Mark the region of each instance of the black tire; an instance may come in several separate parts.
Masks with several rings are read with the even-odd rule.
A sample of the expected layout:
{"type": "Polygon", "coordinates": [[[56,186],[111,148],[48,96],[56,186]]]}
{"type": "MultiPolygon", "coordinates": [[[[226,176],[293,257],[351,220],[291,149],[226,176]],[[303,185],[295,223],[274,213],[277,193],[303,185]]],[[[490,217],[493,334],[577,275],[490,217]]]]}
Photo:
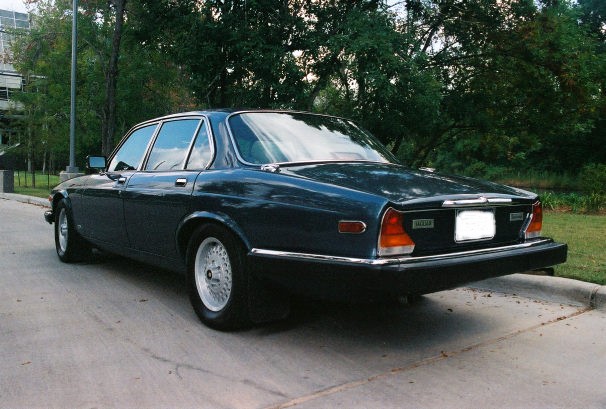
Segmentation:
{"type": "Polygon", "coordinates": [[[90,252],[90,246],[76,231],[72,213],[66,199],[61,199],[54,210],[55,216],[54,231],[56,251],[58,256],[61,261],[68,263],[84,259],[90,252]]]}
{"type": "Polygon", "coordinates": [[[400,305],[410,306],[415,305],[423,301],[423,294],[416,294],[412,293],[414,294],[408,294],[398,297],[398,301],[400,305]]]}
{"type": "Polygon", "coordinates": [[[188,244],[187,257],[187,269],[190,301],[196,314],[203,323],[210,327],[220,330],[232,330],[242,328],[250,324],[248,285],[248,272],[243,245],[226,229],[214,224],[206,224],[199,227],[193,234],[188,244]]]}

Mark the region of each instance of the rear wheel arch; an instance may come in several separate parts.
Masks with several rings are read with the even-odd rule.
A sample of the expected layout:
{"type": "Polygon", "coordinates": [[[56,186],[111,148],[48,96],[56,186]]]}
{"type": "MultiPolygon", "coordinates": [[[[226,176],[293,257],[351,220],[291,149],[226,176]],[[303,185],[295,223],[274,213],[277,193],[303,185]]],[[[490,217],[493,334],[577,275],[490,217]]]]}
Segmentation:
{"type": "Polygon", "coordinates": [[[187,262],[187,251],[190,239],[197,229],[201,226],[207,224],[215,225],[223,228],[227,230],[236,237],[247,251],[251,250],[251,245],[244,233],[234,221],[226,215],[220,215],[208,212],[197,212],[188,216],[182,221],[177,230],[176,241],[178,252],[184,261],[187,262]]]}

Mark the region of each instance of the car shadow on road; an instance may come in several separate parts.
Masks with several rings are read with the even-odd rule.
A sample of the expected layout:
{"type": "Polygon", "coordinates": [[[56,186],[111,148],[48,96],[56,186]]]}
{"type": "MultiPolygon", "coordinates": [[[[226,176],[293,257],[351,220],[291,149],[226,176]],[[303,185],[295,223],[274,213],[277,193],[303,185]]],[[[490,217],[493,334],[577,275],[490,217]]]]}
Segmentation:
{"type": "MultiPolygon", "coordinates": [[[[294,297],[290,315],[286,318],[276,322],[255,325],[246,329],[226,334],[229,338],[235,336],[259,342],[285,338],[295,344],[303,340],[322,340],[322,344],[337,346],[344,342],[357,344],[357,349],[398,350],[412,344],[422,345],[428,349],[454,341],[460,337],[468,338],[476,336],[483,337],[499,328],[499,318],[491,318],[481,312],[482,308],[497,308],[483,294],[466,289],[460,289],[423,296],[416,302],[409,305],[403,304],[344,303],[294,297]]],[[[140,293],[156,298],[171,308],[171,313],[180,315],[183,319],[204,332],[209,331],[216,332],[206,327],[198,320],[189,304],[187,285],[183,275],[121,257],[98,252],[86,264],[97,270],[96,274],[114,275],[140,289],[140,293]]]]}

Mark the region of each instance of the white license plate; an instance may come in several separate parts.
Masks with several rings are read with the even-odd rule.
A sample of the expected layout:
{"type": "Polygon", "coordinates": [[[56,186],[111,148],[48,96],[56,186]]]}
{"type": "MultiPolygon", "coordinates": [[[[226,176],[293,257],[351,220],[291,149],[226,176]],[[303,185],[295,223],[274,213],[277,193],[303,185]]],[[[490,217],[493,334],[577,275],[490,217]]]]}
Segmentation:
{"type": "Polygon", "coordinates": [[[477,210],[462,210],[457,212],[455,228],[455,241],[460,242],[476,240],[486,240],[491,239],[494,237],[496,230],[496,225],[493,211],[477,210]]]}

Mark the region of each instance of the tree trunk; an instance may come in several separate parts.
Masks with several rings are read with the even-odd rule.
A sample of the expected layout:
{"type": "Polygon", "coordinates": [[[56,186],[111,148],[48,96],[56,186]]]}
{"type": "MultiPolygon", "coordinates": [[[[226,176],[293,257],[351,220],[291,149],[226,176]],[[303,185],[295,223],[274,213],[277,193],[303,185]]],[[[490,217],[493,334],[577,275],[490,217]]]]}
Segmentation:
{"type": "Polygon", "coordinates": [[[102,138],[102,153],[106,156],[110,155],[114,147],[114,137],[116,126],[116,90],[118,74],[118,59],[120,51],[120,45],[124,20],[124,15],[126,0],[114,0],[116,16],[110,57],[106,74],[106,90],[105,101],[103,109],[102,138]]]}

